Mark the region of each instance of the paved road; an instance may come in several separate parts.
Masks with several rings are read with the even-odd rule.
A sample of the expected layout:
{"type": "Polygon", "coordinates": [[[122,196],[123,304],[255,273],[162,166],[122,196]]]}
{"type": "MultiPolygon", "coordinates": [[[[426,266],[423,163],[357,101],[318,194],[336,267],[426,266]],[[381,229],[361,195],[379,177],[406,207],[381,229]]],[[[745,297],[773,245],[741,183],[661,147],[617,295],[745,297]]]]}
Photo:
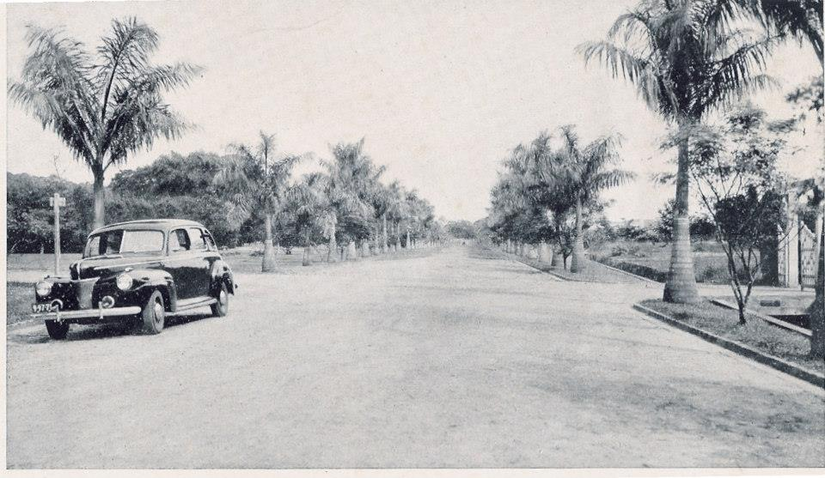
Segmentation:
{"type": "Polygon", "coordinates": [[[8,338],[8,465],[15,468],[38,467],[540,467],[825,466],[825,394],[814,387],[738,357],[630,311],[629,303],[660,292],[643,286],[564,283],[515,262],[488,258],[476,251],[459,247],[418,259],[367,262],[303,270],[299,274],[239,277],[243,286],[228,318],[184,321],[158,336],[122,335],[118,329],[77,328],[67,342],[49,342],[40,327],[12,330],[8,338]]]}

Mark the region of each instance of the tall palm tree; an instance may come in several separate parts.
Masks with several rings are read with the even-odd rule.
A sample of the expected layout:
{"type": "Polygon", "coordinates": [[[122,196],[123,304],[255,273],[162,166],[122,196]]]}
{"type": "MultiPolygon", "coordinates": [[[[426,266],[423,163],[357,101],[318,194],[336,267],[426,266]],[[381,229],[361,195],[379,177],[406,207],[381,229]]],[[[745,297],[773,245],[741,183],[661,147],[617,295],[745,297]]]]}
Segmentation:
{"type": "Polygon", "coordinates": [[[634,84],[639,95],[651,109],[679,130],[673,241],[670,270],[664,292],[664,300],[672,302],[694,302],[698,299],[689,232],[689,147],[692,131],[713,109],[730,104],[749,92],[773,85],[771,78],[763,74],[766,59],[776,38],[747,30],[733,19],[745,11],[733,2],[718,0],[644,0],[633,10],[619,16],[608,33],[608,40],[582,44],[578,48],[587,62],[598,60],[616,77],[620,77],[634,84]]]}
{"type": "Polygon", "coordinates": [[[633,173],[619,169],[610,169],[609,166],[619,161],[618,148],[620,139],[616,136],[610,135],[601,137],[582,148],[574,126],[567,125],[560,128],[560,133],[563,144],[560,155],[555,157],[549,156],[551,160],[549,166],[541,168],[542,179],[552,184],[557,192],[556,196],[565,196],[573,199],[575,210],[575,231],[570,270],[575,274],[585,269],[583,235],[582,227],[583,219],[583,206],[596,200],[601,191],[621,185],[634,178],[633,173]]]}
{"type": "Polygon", "coordinates": [[[263,218],[263,227],[264,253],[262,261],[262,272],[270,272],[275,270],[275,252],[272,241],[272,220],[283,204],[291,187],[289,183],[293,168],[304,157],[291,155],[277,157],[275,145],[275,137],[260,131],[258,144],[253,147],[241,144],[230,145],[230,150],[233,154],[229,161],[225,163],[214,179],[215,184],[228,196],[235,207],[234,214],[247,218],[259,213],[263,218]]]}
{"type": "Polygon", "coordinates": [[[201,71],[200,67],[185,63],[152,66],[149,59],[158,47],[159,39],[156,31],[133,17],[122,20],[113,20],[111,33],[103,38],[94,55],[89,54],[82,43],[66,36],[59,30],[30,26],[27,35],[28,44],[32,51],[24,63],[21,80],[10,80],[9,96],[42,123],[43,128],[52,130],[72,152],[76,160],[83,162],[93,173],[94,203],[94,227],[103,226],[105,221],[104,175],[111,166],[124,164],[129,154],[137,150],[151,147],[155,139],[162,137],[169,139],[178,138],[188,126],[163,100],[164,93],[188,85],[191,79],[201,71]]]}

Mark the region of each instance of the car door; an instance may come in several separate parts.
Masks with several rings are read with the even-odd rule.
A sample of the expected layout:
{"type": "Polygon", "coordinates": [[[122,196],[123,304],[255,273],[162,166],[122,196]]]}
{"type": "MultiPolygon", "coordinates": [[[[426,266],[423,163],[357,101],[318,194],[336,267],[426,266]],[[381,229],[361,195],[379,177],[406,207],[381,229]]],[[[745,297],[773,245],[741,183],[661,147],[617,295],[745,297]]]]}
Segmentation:
{"type": "Polygon", "coordinates": [[[210,246],[204,230],[198,227],[188,227],[187,231],[191,244],[191,253],[197,258],[192,262],[197,264],[198,269],[197,273],[193,272],[193,278],[192,287],[196,296],[210,296],[211,276],[212,265],[217,255],[210,250],[210,246]]]}
{"type": "Polygon", "coordinates": [[[186,228],[180,228],[170,231],[168,245],[168,258],[163,264],[172,277],[175,283],[178,299],[189,299],[202,296],[199,285],[202,279],[202,262],[199,251],[192,250],[192,241],[186,228]]]}

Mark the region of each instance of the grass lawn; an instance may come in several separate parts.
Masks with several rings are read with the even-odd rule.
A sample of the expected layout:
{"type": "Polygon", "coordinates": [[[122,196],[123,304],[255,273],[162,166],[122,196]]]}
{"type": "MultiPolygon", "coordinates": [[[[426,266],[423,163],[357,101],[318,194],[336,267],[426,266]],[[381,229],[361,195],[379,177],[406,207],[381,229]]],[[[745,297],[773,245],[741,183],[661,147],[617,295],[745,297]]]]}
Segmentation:
{"type": "Polygon", "coordinates": [[[34,291],[33,284],[16,282],[8,282],[6,295],[7,301],[6,307],[7,317],[7,325],[25,320],[31,312],[31,305],[34,301],[34,291]]]}
{"type": "MultiPolygon", "coordinates": [[[[50,253],[45,254],[7,254],[7,270],[43,271],[45,273],[53,272],[54,264],[54,255],[50,253]]],[[[61,266],[68,275],[68,266],[81,258],[81,254],[61,254],[61,266]]]]}
{"type": "Polygon", "coordinates": [[[640,304],[677,320],[715,335],[749,346],[762,352],[785,360],[821,374],[825,374],[825,362],[809,358],[810,341],[808,337],[769,324],[756,317],[751,316],[746,325],[738,325],[738,311],[721,308],[706,301],[694,305],[672,304],[657,300],[645,300],[640,304]]]}
{"type": "MultiPolygon", "coordinates": [[[[592,248],[589,252],[590,256],[596,260],[621,269],[663,282],[669,270],[671,255],[671,244],[620,240],[607,242],[592,248]]],[[[692,243],[694,266],[697,281],[702,283],[723,284],[728,284],[727,260],[721,245],[714,241],[697,241],[692,243]]]]}
{"type": "MultiPolygon", "coordinates": [[[[327,247],[321,246],[311,251],[310,256],[311,265],[308,267],[302,266],[303,248],[293,248],[290,255],[280,251],[276,254],[276,273],[290,274],[302,270],[311,269],[317,267],[333,267],[341,263],[339,254],[337,258],[338,262],[331,263],[327,262],[327,247]]],[[[261,273],[262,252],[248,249],[234,249],[221,251],[222,256],[235,273],[261,273]]],[[[438,247],[407,249],[400,248],[396,253],[391,251],[385,254],[371,255],[365,259],[359,256],[357,260],[390,260],[425,256],[437,251],[438,247]]]]}

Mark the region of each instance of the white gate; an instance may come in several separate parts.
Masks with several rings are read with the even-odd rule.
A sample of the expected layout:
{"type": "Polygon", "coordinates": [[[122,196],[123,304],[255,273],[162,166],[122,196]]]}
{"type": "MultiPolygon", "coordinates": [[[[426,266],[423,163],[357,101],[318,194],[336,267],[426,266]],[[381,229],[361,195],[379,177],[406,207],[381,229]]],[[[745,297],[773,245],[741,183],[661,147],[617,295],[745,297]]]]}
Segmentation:
{"type": "Polygon", "coordinates": [[[808,229],[803,223],[799,229],[800,270],[801,282],[801,287],[814,287],[816,282],[817,262],[817,252],[816,248],[817,244],[816,235],[808,229]]]}

